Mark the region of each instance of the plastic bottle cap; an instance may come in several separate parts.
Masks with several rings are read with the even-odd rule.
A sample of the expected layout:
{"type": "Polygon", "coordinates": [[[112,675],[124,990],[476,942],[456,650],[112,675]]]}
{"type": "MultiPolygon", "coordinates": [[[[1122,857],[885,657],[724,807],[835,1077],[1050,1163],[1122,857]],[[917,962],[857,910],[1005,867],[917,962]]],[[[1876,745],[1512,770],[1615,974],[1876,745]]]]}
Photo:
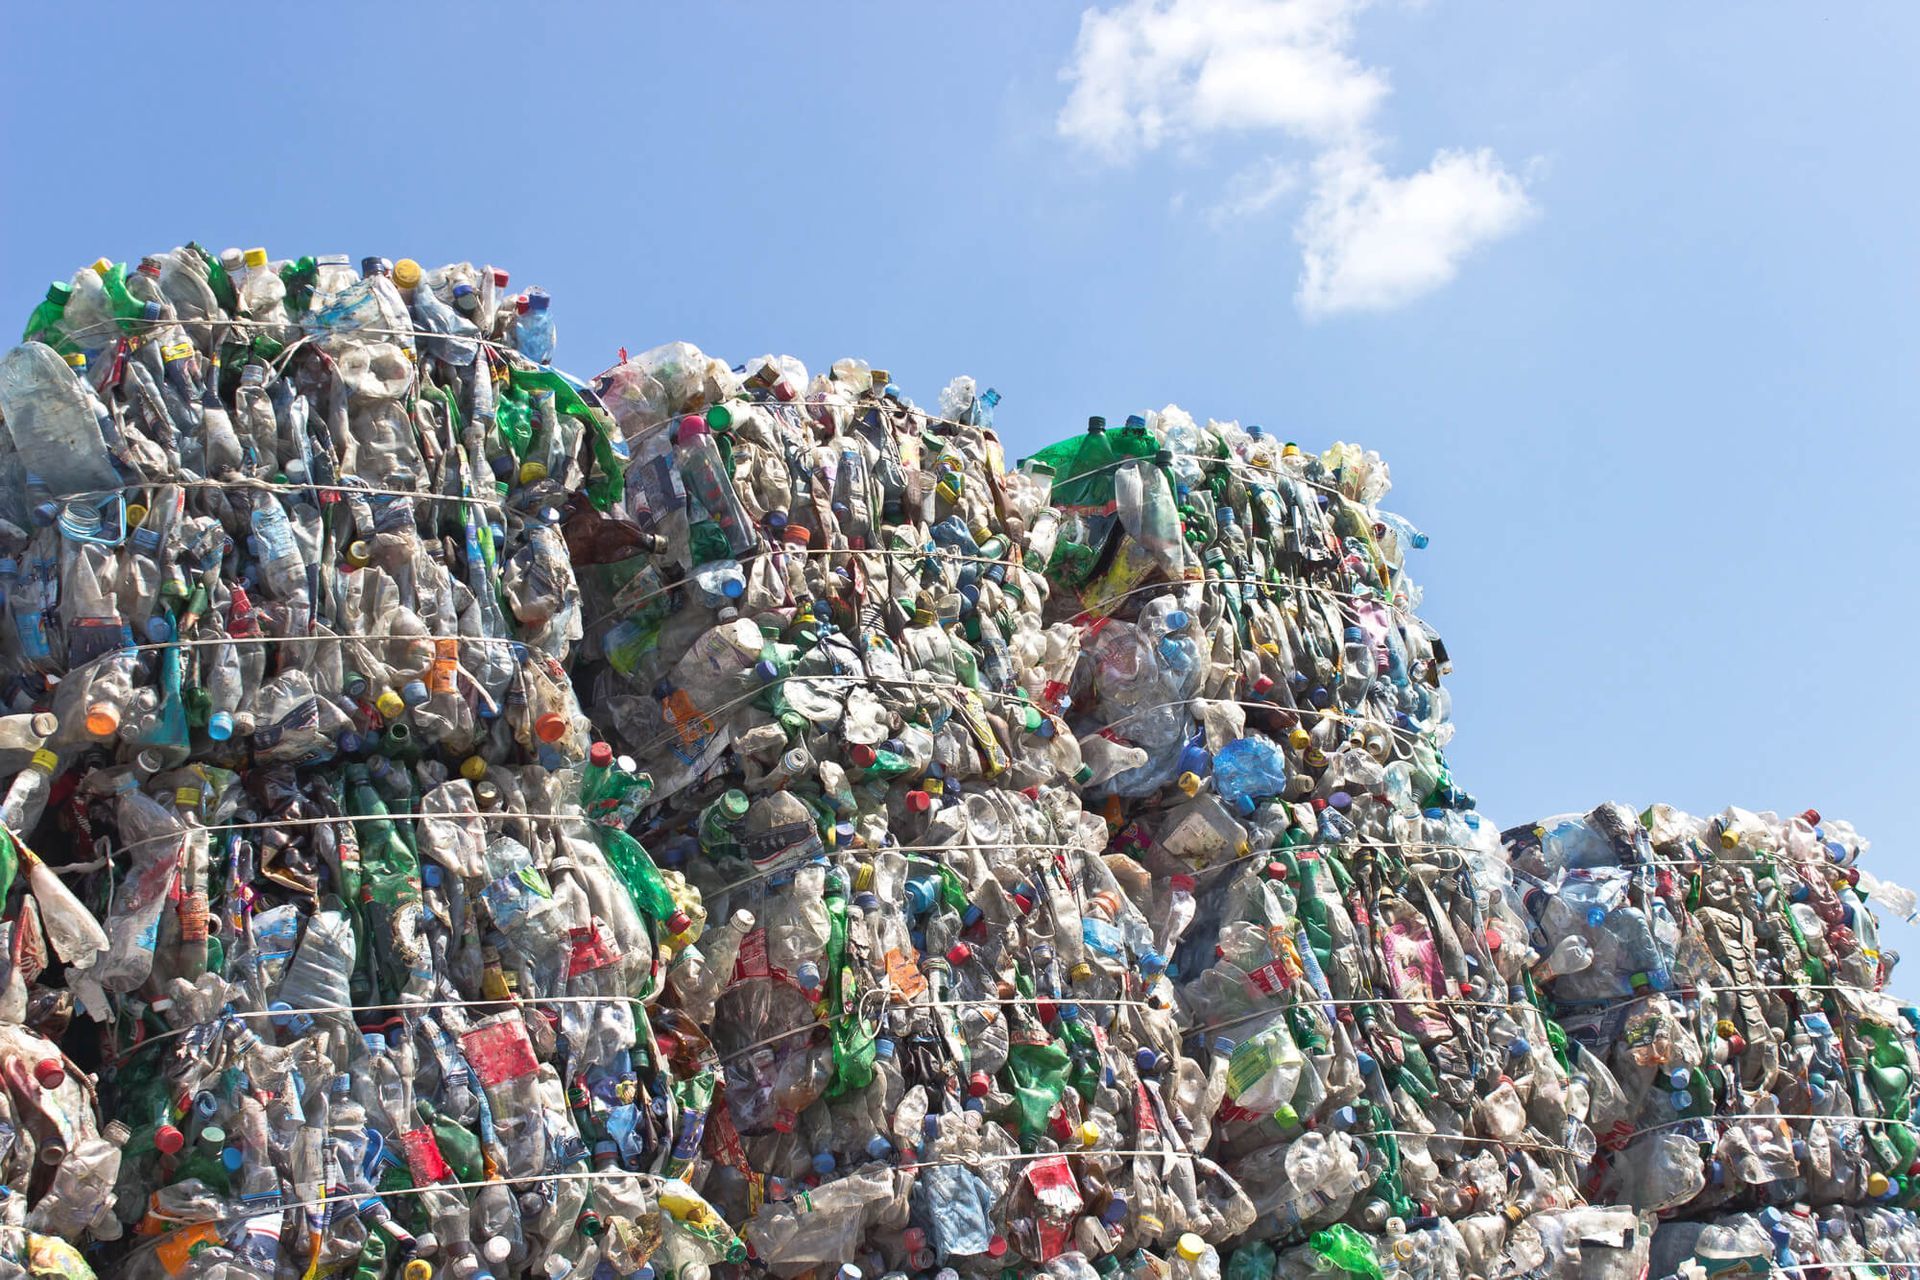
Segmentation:
{"type": "Polygon", "coordinates": [[[984,1097],[991,1089],[991,1078],[983,1071],[973,1071],[969,1077],[968,1092],[971,1097],[984,1097]]]}
{"type": "Polygon", "coordinates": [[[537,718],[535,725],[535,733],[541,741],[549,743],[556,742],[565,736],[569,727],[566,718],[556,713],[546,713],[537,718]]]}
{"type": "Polygon", "coordinates": [[[666,921],[667,926],[671,934],[685,933],[691,926],[692,920],[684,910],[675,910],[666,921]]]}
{"type": "Polygon", "coordinates": [[[390,688],[382,691],[375,700],[375,708],[384,719],[393,720],[404,714],[406,705],[401,695],[390,688]]]}
{"type": "Polygon", "coordinates": [[[420,680],[411,680],[404,684],[401,691],[401,697],[406,706],[413,707],[421,705],[428,701],[431,695],[425,682],[420,680]]]}
{"type": "Polygon", "coordinates": [[[101,738],[110,737],[117,732],[121,722],[120,711],[109,703],[96,703],[88,708],[85,717],[86,728],[91,735],[101,738]]]}
{"type": "Polygon", "coordinates": [[[43,1058],[34,1067],[34,1077],[41,1087],[48,1090],[56,1089],[66,1080],[66,1072],[61,1060],[54,1058],[43,1058]]]}
{"type": "Polygon", "coordinates": [[[549,470],[545,462],[535,461],[527,461],[522,463],[519,469],[518,482],[523,485],[533,484],[548,478],[549,470]]]}
{"type": "Polygon", "coordinates": [[[426,1259],[416,1257],[408,1260],[403,1269],[403,1280],[432,1280],[433,1272],[433,1267],[426,1259]]]}
{"type": "Polygon", "coordinates": [[[1008,1243],[1003,1236],[996,1234],[991,1238],[986,1251],[989,1257],[998,1258],[1004,1256],[1008,1250],[1008,1243]]]}
{"type": "Polygon", "coordinates": [[[1079,1137],[1082,1145],[1088,1147],[1096,1146],[1101,1139],[1102,1133],[1098,1125],[1090,1120],[1082,1123],[1079,1129],[1079,1137]]]}
{"type": "Polygon", "coordinates": [[[157,1127],[154,1136],[155,1147],[164,1154],[170,1155],[178,1153],[184,1145],[185,1140],[182,1132],[171,1124],[163,1124],[157,1127]]]}
{"type": "Polygon", "coordinates": [[[1184,1260],[1190,1263],[1198,1261],[1206,1253],[1208,1246],[1201,1236],[1191,1232],[1181,1234],[1176,1244],[1177,1253],[1184,1260]]]}
{"type": "Polygon", "coordinates": [[[487,1239],[483,1246],[483,1253],[489,1262],[496,1265],[504,1264],[511,1255],[512,1247],[510,1240],[506,1236],[496,1235],[487,1239]]]}
{"type": "Polygon", "coordinates": [[[207,729],[208,737],[216,741],[225,741],[231,738],[233,731],[233,716],[224,710],[211,713],[207,729]]]}
{"type": "Polygon", "coordinates": [[[947,951],[946,956],[948,962],[956,966],[965,964],[972,956],[971,948],[965,941],[957,942],[947,951]]]}
{"type": "Polygon", "coordinates": [[[246,250],[244,254],[244,263],[250,269],[265,267],[268,263],[268,256],[266,250],[262,247],[254,247],[246,250]]]}
{"type": "Polygon", "coordinates": [[[418,262],[410,258],[402,258],[394,263],[392,273],[394,284],[404,290],[411,289],[418,285],[422,276],[422,268],[418,262]]]}

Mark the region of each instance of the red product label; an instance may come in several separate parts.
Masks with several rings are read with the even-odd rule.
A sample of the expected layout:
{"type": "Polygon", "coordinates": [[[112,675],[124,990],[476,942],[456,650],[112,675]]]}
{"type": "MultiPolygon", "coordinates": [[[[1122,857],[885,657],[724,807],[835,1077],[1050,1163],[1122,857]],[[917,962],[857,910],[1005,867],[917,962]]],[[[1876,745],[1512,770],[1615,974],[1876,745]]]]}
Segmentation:
{"type": "Polygon", "coordinates": [[[1136,1083],[1134,1107],[1136,1130],[1141,1135],[1158,1132],[1157,1117],[1148,1093],[1144,1086],[1136,1083]]]}
{"type": "Polygon", "coordinates": [[[737,983],[743,981],[768,978],[770,974],[768,961],[766,933],[764,929],[756,928],[743,937],[737,954],[732,982],[737,983]]]}
{"type": "Polygon", "coordinates": [[[400,1140],[413,1182],[417,1185],[429,1184],[451,1176],[451,1170],[442,1154],[432,1131],[425,1128],[416,1128],[402,1134],[400,1140]]]}
{"type": "Polygon", "coordinates": [[[1278,961],[1264,965],[1246,975],[1245,986],[1250,996],[1256,998],[1278,994],[1291,986],[1291,978],[1278,961]]]}
{"type": "Polygon", "coordinates": [[[510,1017],[463,1034],[461,1040],[463,1051],[484,1087],[489,1089],[537,1071],[538,1063],[524,1024],[518,1017],[510,1017]]]}
{"type": "Polygon", "coordinates": [[[619,958],[593,924],[569,930],[571,946],[568,971],[568,979],[613,965],[619,958]]]}
{"type": "Polygon", "coordinates": [[[1066,1159],[1062,1155],[1032,1163],[1026,1176],[1035,1196],[1042,1261],[1049,1261],[1067,1250],[1069,1239],[1069,1228],[1084,1204],[1079,1188],[1066,1159]]]}

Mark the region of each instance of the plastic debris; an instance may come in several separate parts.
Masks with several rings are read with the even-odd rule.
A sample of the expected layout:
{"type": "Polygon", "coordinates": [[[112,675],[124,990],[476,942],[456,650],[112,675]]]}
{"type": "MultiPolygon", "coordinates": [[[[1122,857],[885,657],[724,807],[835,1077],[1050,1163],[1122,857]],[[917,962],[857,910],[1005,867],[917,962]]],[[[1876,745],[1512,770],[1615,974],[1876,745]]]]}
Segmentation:
{"type": "Polygon", "coordinates": [[[958,378],[928,412],[861,360],[813,375],[789,356],[729,366],[679,342],[581,381],[556,371],[549,299],[493,269],[186,248],[125,268],[104,261],[51,290],[0,367],[0,671],[2,1096],[0,1255],[28,1270],[154,1277],[911,1277],[1706,1276],[1920,1265],[1914,1130],[1920,1011],[1892,997],[1868,902],[1909,915],[1915,899],[1858,866],[1865,844],[1844,822],[1728,811],[1710,820],[1614,805],[1501,833],[1449,775],[1448,651],[1424,621],[1407,560],[1427,537],[1385,509],[1386,464],[1350,444],[1311,455],[1264,432],[1164,408],[1009,462],[992,425],[998,394],[958,378]]]}

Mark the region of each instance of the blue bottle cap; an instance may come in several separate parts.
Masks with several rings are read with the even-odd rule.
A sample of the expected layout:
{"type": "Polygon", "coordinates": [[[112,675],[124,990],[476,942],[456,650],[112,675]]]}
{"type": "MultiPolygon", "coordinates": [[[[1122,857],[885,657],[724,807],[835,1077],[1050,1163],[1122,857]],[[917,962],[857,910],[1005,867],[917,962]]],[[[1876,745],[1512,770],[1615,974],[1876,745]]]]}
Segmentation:
{"type": "Polygon", "coordinates": [[[1513,1040],[1509,1046],[1509,1053],[1516,1058],[1524,1058],[1530,1055],[1531,1049],[1529,1041],[1522,1037],[1513,1040]]]}
{"type": "Polygon", "coordinates": [[[1335,1127],[1342,1130],[1351,1129],[1357,1123],[1358,1117],[1357,1111],[1352,1105],[1345,1105],[1335,1110],[1331,1118],[1335,1127]]]}
{"type": "Polygon", "coordinates": [[[416,680],[407,681],[400,691],[403,702],[410,707],[415,707],[423,704],[431,698],[428,688],[424,681],[416,680]]]}
{"type": "Polygon", "coordinates": [[[811,1163],[813,1170],[820,1175],[832,1173],[836,1166],[836,1159],[831,1151],[821,1151],[814,1154],[811,1163]]]}
{"type": "Polygon", "coordinates": [[[1344,639],[1348,642],[1364,642],[1366,638],[1363,629],[1357,626],[1350,626],[1344,629],[1344,639]]]}
{"type": "Polygon", "coordinates": [[[1110,1227],[1116,1227],[1124,1223],[1129,1212],[1129,1206],[1127,1201],[1124,1197],[1115,1195],[1101,1212],[1101,1220],[1110,1227]]]}
{"type": "Polygon", "coordinates": [[[1177,632],[1185,629],[1189,623],[1189,616],[1184,610],[1171,610],[1165,616],[1165,625],[1170,632],[1177,632]]]}
{"type": "Polygon", "coordinates": [[[883,1036],[876,1038],[874,1044],[877,1058],[884,1060],[890,1060],[895,1057],[897,1050],[896,1042],[892,1038],[883,1036]]]}
{"type": "Polygon", "coordinates": [[[421,868],[421,876],[423,884],[427,887],[437,887],[443,880],[443,870],[437,863],[429,862],[423,862],[421,868]]]}
{"type": "Polygon", "coordinates": [[[1153,975],[1163,972],[1168,966],[1168,961],[1166,957],[1154,951],[1148,951],[1138,958],[1138,967],[1141,973],[1147,975],[1153,975]]]}
{"type": "Polygon", "coordinates": [[[194,1102],[196,1111],[204,1117],[212,1117],[218,1113],[220,1106],[219,1096],[210,1090],[203,1090],[195,1095],[194,1102]]]}
{"type": "Polygon", "coordinates": [[[1589,908],[1586,915],[1587,923],[1591,926],[1598,926],[1604,923],[1607,913],[1605,909],[1597,906],[1589,908]]]}
{"type": "Polygon", "coordinates": [[[1689,1073],[1683,1069],[1674,1069],[1668,1073],[1668,1085],[1671,1090],[1678,1091],[1688,1087],[1690,1080],[1689,1073]]]}
{"type": "MultiPolygon", "coordinates": [[[[216,711],[211,714],[207,728],[208,737],[215,741],[227,741],[233,734],[233,716],[225,711],[216,711]]],[[[345,733],[341,739],[344,747],[345,733]]]]}
{"type": "Polygon", "coordinates": [[[890,1157],[893,1151],[893,1145],[886,1137],[877,1135],[867,1143],[866,1151],[869,1157],[876,1160],[884,1160],[890,1157]]]}
{"type": "Polygon", "coordinates": [[[1362,1052],[1356,1054],[1357,1064],[1362,1076],[1372,1076],[1377,1069],[1377,1064],[1374,1058],[1369,1054],[1362,1052]]]}
{"type": "Polygon", "coordinates": [[[980,921],[983,917],[983,911],[977,906],[970,903],[962,914],[963,925],[970,927],[980,921]]]}
{"type": "Polygon", "coordinates": [[[223,1148],[221,1155],[222,1164],[230,1172],[238,1172],[243,1166],[245,1162],[244,1154],[240,1149],[230,1146],[223,1148]]]}
{"type": "Polygon", "coordinates": [[[1159,1055],[1151,1047],[1142,1047],[1136,1053],[1135,1057],[1136,1067],[1143,1072],[1150,1072],[1154,1070],[1159,1060],[1159,1055]]]}
{"type": "Polygon", "coordinates": [[[928,1141],[937,1138],[940,1131],[940,1117],[935,1114],[928,1114],[923,1119],[923,1134],[928,1141]]]}

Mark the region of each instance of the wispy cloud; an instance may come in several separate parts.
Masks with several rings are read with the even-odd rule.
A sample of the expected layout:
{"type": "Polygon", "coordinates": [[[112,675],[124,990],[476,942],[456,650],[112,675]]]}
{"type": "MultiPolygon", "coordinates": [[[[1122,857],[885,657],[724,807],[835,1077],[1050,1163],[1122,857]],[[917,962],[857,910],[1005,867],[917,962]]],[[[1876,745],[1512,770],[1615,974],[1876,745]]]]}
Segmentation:
{"type": "Polygon", "coordinates": [[[1267,211],[1301,186],[1300,156],[1308,157],[1309,193],[1294,227],[1303,257],[1295,304],[1308,316],[1398,307],[1448,282],[1474,250],[1513,231],[1534,212],[1525,185],[1488,150],[1439,152],[1424,170],[1396,178],[1377,160],[1383,141],[1373,123],[1390,89],[1385,72],[1362,64],[1350,51],[1355,16],[1366,0],[1125,0],[1115,8],[1086,10],[1070,65],[1061,74],[1072,87],[1056,122],[1060,134],[1108,163],[1121,164],[1164,146],[1193,147],[1218,134],[1278,133],[1286,147],[1235,175],[1205,217],[1217,227],[1267,211]]]}
{"type": "Polygon", "coordinates": [[[1268,157],[1241,170],[1228,180],[1223,198],[1207,210],[1207,221],[1217,228],[1232,222],[1262,213],[1298,189],[1301,181],[1300,167],[1279,157],[1268,157]]]}

